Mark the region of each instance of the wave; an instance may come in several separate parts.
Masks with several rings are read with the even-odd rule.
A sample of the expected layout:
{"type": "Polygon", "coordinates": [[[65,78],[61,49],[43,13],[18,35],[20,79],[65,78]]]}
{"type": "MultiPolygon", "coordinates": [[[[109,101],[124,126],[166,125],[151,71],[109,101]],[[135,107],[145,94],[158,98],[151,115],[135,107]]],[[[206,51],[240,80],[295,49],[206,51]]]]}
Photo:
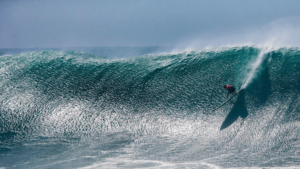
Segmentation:
{"type": "MultiPolygon", "coordinates": [[[[136,58],[122,59],[102,59],[92,55],[76,52],[62,52],[50,51],[34,52],[10,56],[1,57],[1,110],[2,118],[7,118],[6,113],[21,116],[13,120],[20,119],[46,116],[55,112],[63,112],[67,109],[80,112],[84,111],[105,112],[114,109],[122,114],[146,114],[153,111],[157,113],[182,117],[207,113],[214,107],[224,101],[225,91],[221,88],[225,84],[230,84],[238,88],[247,88],[247,101],[260,107],[268,100],[282,101],[282,96],[287,95],[291,96],[297,93],[299,89],[299,48],[284,48],[265,53],[259,48],[247,47],[237,47],[206,51],[174,54],[154,55],[147,55],[136,58]],[[253,81],[251,85],[248,84],[253,81]]],[[[66,113],[61,115],[65,117],[66,113]]]]}
{"type": "MultiPolygon", "coordinates": [[[[132,135],[135,139],[150,140],[155,137],[162,142],[174,143],[179,137],[188,142],[197,138],[202,138],[197,147],[206,153],[202,146],[212,146],[211,141],[215,143],[213,148],[230,146],[236,149],[246,146],[264,149],[279,147],[297,142],[299,136],[300,100],[299,94],[300,86],[300,48],[282,48],[274,50],[266,50],[251,46],[243,47],[227,47],[207,50],[169,54],[144,55],[139,57],[122,59],[112,59],[100,58],[94,55],[77,52],[44,51],[2,56],[0,60],[0,94],[0,142],[4,143],[37,136],[46,137],[88,137],[111,132],[130,134],[125,138],[130,142],[132,135]],[[226,100],[226,91],[221,87],[225,84],[231,84],[238,89],[245,88],[242,92],[219,110],[210,112],[216,107],[226,100]],[[168,140],[162,140],[158,137],[168,137],[168,140]]],[[[289,149],[288,152],[295,153],[296,150],[289,149]]],[[[199,158],[206,157],[204,152],[199,158]]],[[[187,154],[191,159],[195,158],[187,154]]]]}

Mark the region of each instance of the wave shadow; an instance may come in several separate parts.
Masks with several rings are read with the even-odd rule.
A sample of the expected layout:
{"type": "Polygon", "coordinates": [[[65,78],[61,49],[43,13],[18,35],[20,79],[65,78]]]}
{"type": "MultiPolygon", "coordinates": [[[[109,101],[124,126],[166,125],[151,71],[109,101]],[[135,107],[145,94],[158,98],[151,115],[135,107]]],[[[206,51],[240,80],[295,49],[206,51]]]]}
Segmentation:
{"type": "Polygon", "coordinates": [[[248,112],[245,103],[245,90],[244,90],[240,91],[240,92],[236,102],[231,110],[223,122],[220,128],[220,130],[222,130],[228,127],[234,123],[238,118],[238,117],[245,118],[248,116],[248,112]]]}

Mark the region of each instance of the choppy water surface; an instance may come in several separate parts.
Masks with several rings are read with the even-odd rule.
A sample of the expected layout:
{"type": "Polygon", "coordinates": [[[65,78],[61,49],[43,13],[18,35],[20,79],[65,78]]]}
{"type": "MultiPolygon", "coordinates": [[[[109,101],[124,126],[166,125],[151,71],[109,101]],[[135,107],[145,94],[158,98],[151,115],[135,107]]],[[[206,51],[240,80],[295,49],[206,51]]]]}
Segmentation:
{"type": "Polygon", "coordinates": [[[300,165],[299,137],[300,121],[300,48],[282,48],[268,51],[257,47],[245,46],[243,47],[228,47],[191,52],[155,54],[148,54],[137,57],[116,58],[112,59],[80,52],[47,50],[0,56],[0,167],[7,169],[20,168],[163,168],[254,168],[275,167],[293,168],[300,165]],[[244,88],[237,97],[216,111],[211,111],[226,100],[226,91],[221,87],[225,84],[234,85],[237,89],[244,88]]]}

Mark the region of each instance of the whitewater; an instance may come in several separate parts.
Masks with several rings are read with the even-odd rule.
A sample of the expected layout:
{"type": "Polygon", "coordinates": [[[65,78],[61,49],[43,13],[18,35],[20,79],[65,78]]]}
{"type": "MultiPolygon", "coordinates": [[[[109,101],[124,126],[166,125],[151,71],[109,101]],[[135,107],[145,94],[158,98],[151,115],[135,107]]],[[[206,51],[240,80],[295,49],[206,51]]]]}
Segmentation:
{"type": "Polygon", "coordinates": [[[3,49],[0,58],[0,169],[78,168],[82,169],[99,168],[228,168],[296,168],[300,166],[300,114],[300,49],[296,47],[284,47],[273,49],[254,46],[234,46],[177,52],[153,52],[154,48],[131,48],[129,53],[125,54],[123,49],[117,52],[112,48],[101,48],[102,54],[72,50],[38,50],[24,51],[16,50],[10,53],[3,49]],[[237,90],[243,89],[238,95],[218,110],[211,112],[226,100],[226,92],[222,85],[233,85],[237,90]]]}

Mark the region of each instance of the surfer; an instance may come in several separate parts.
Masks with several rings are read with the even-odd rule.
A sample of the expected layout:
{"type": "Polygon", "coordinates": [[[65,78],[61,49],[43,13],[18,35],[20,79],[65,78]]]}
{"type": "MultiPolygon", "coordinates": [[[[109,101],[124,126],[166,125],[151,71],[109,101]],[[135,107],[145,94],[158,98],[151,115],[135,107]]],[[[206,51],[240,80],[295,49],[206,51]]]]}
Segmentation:
{"type": "Polygon", "coordinates": [[[231,93],[236,94],[235,89],[232,85],[224,85],[223,87],[227,90],[228,90],[226,98],[227,98],[228,101],[228,97],[229,93],[231,93]]]}

